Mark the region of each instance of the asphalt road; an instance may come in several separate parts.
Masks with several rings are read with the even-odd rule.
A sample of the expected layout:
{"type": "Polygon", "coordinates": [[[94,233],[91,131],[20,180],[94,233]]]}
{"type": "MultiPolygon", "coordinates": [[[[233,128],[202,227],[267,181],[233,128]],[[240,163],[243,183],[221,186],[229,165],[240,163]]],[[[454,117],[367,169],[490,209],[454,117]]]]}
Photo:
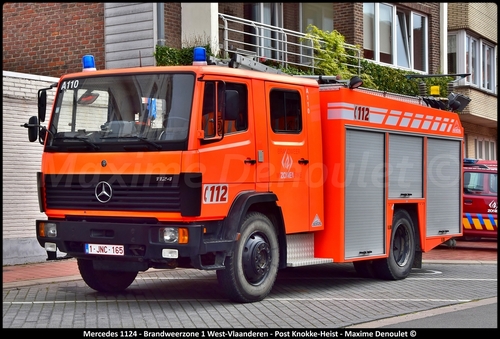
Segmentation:
{"type": "Polygon", "coordinates": [[[465,264],[425,263],[422,269],[414,269],[408,278],[400,281],[385,281],[361,278],[357,276],[351,264],[329,264],[292,268],[281,271],[270,295],[264,301],[240,305],[229,301],[219,288],[214,272],[191,270],[153,270],[142,273],[125,292],[117,294],[98,293],[88,287],[81,279],[26,286],[3,288],[3,329],[31,328],[42,329],[256,329],[314,329],[318,330],[348,328],[467,328],[476,327],[497,329],[497,264],[465,264]]]}

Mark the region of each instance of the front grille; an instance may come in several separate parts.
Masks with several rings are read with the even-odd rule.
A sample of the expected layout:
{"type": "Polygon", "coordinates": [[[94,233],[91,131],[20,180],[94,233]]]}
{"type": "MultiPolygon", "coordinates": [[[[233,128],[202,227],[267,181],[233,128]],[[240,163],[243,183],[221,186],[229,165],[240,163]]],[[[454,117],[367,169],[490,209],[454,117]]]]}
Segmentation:
{"type": "MultiPolygon", "coordinates": [[[[180,176],[140,175],[45,175],[45,184],[47,209],[70,209],[103,210],[150,211],[181,212],[181,193],[180,176]],[[102,182],[107,183],[111,188],[109,201],[103,202],[99,201],[96,195],[96,186],[102,182]],[[168,181],[158,181],[158,178],[166,178],[172,179],[168,181]]],[[[109,192],[106,192],[101,200],[106,200],[109,192]]],[[[103,192],[101,183],[97,193],[103,192]]]]}

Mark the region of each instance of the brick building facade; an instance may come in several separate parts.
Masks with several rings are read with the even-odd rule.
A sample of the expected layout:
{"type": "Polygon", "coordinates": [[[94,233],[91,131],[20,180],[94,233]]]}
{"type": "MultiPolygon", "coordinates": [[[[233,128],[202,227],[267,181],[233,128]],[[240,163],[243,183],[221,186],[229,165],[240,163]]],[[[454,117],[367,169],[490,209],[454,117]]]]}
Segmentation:
{"type": "MultiPolygon", "coordinates": [[[[3,7],[3,70],[57,77],[63,74],[81,70],[81,55],[94,54],[97,69],[105,68],[105,46],[104,3],[6,3],[3,7]]],[[[363,17],[363,3],[332,3],[334,15],[334,28],[346,37],[346,43],[363,46],[363,27],[360,23],[363,17]]],[[[400,7],[411,10],[416,10],[427,16],[429,21],[429,40],[434,41],[429,46],[429,74],[439,71],[440,39],[439,3],[399,3],[400,7]]],[[[182,3],[164,3],[164,15],[165,45],[177,48],[182,47],[182,3]]],[[[284,28],[300,32],[299,12],[300,13],[299,3],[282,3],[284,28]]],[[[245,18],[249,18],[248,3],[219,3],[219,13],[245,18]]]]}

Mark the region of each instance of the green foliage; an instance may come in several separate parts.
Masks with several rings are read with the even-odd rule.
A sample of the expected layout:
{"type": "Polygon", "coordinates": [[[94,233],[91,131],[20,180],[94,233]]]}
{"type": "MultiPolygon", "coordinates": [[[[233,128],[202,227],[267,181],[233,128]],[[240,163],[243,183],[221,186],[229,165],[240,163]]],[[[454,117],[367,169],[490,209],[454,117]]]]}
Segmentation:
{"type": "MultiPolygon", "coordinates": [[[[193,61],[193,55],[195,46],[191,47],[187,47],[179,49],[166,46],[161,46],[157,45],[155,49],[154,55],[156,62],[157,66],[174,66],[191,65],[193,61]]],[[[208,44],[199,47],[204,47],[206,50],[207,56],[212,55],[210,44],[208,44]]]]}
{"type": "Polygon", "coordinates": [[[313,75],[313,73],[309,67],[304,67],[302,68],[289,66],[289,65],[285,67],[283,64],[275,60],[271,60],[267,59],[269,60],[261,60],[260,62],[265,65],[268,66],[281,70],[282,73],[290,75],[313,75]]]}
{"type": "Polygon", "coordinates": [[[455,80],[451,77],[416,78],[414,79],[408,79],[404,76],[411,74],[417,74],[412,71],[405,71],[389,67],[379,65],[362,59],[362,73],[370,77],[375,85],[375,88],[364,83],[363,87],[372,88],[384,91],[407,95],[415,96],[420,95],[418,83],[422,82],[426,83],[427,90],[426,95],[429,95],[430,86],[440,86],[440,96],[445,98],[448,94],[447,87],[448,82],[455,80]]]}
{"type": "MultiPolygon", "coordinates": [[[[430,86],[440,86],[440,97],[447,97],[447,83],[454,80],[452,77],[442,77],[411,79],[407,79],[404,75],[415,74],[415,72],[399,70],[391,67],[383,66],[362,59],[360,76],[363,81],[363,87],[412,96],[419,95],[419,82],[425,82],[427,87],[427,91],[426,95],[429,95],[430,86]]],[[[313,45],[315,56],[321,59],[314,64],[317,68],[314,74],[329,75],[339,75],[343,79],[349,79],[353,74],[358,74],[358,70],[350,65],[356,64],[352,51],[344,49],[345,39],[339,32],[335,31],[330,32],[321,30],[313,25],[308,25],[308,32],[306,36],[314,41],[313,45]]]]}
{"type": "Polygon", "coordinates": [[[315,68],[314,73],[317,75],[338,76],[342,79],[347,80],[359,73],[365,87],[377,89],[378,87],[369,74],[362,71],[360,73],[357,67],[353,67],[358,63],[357,59],[358,57],[353,50],[345,48],[345,37],[335,30],[330,32],[321,30],[313,25],[309,25],[307,31],[306,37],[313,41],[314,54],[317,59],[315,63],[315,68]]]}
{"type": "Polygon", "coordinates": [[[348,60],[346,49],[344,48],[345,38],[338,31],[334,30],[330,32],[321,30],[313,25],[309,25],[307,29],[306,38],[313,43],[314,54],[317,59],[315,61],[315,73],[322,75],[340,76],[343,79],[349,79],[351,76],[351,71],[346,64],[348,60]]]}

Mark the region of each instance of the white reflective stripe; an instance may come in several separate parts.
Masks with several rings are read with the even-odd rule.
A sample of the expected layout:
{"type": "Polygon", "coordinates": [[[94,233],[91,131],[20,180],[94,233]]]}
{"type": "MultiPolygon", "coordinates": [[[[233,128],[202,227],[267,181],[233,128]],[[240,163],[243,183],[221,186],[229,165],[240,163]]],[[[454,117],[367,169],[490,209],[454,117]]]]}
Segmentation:
{"type": "MultiPolygon", "coordinates": [[[[419,113],[400,111],[368,106],[363,106],[369,108],[369,123],[391,126],[404,127],[416,130],[427,130],[445,132],[460,133],[462,132],[453,118],[441,117],[419,113]]],[[[357,105],[349,103],[339,102],[327,103],[327,120],[354,120],[354,110],[357,105]]]]}

